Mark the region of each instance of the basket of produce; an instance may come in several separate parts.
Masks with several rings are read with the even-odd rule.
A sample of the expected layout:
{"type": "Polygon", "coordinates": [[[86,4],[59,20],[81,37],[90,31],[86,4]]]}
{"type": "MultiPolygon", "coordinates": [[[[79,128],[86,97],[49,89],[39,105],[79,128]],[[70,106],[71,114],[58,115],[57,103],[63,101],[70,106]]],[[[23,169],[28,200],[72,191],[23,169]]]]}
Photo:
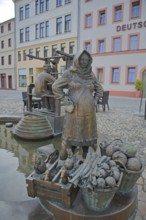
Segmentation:
{"type": "Polygon", "coordinates": [[[118,191],[118,193],[122,193],[123,194],[127,193],[131,191],[135,185],[137,181],[141,175],[144,169],[144,168],[141,161],[138,157],[133,157],[128,159],[126,164],[124,164],[118,161],[115,161],[122,167],[120,168],[123,173],[123,177],[120,185],[118,191]]]}
{"type": "Polygon", "coordinates": [[[104,156],[99,157],[96,153],[88,153],[88,154],[85,160],[75,172],[70,175],[70,178],[69,182],[81,188],[83,202],[88,209],[95,211],[102,211],[106,209],[108,207],[117,191],[120,184],[122,178],[122,174],[118,166],[110,157],[104,156]]]}
{"type": "Polygon", "coordinates": [[[143,171],[143,165],[141,160],[138,156],[137,154],[137,150],[136,146],[129,144],[124,144],[121,146],[117,145],[110,145],[106,146],[105,151],[106,156],[108,156],[112,158],[120,167],[121,172],[123,172],[123,177],[120,185],[118,191],[119,192],[123,194],[130,192],[133,188],[135,186],[136,182],[141,175],[143,171]]]}

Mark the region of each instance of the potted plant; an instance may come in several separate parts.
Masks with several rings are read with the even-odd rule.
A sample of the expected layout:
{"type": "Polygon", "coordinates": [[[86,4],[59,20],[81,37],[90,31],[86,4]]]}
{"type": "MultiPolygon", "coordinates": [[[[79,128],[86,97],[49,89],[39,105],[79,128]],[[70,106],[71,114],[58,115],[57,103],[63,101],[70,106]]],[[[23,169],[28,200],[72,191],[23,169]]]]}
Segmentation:
{"type": "Polygon", "coordinates": [[[136,91],[135,96],[137,97],[141,97],[143,88],[143,81],[141,79],[137,79],[135,83],[135,87],[136,91]]]}

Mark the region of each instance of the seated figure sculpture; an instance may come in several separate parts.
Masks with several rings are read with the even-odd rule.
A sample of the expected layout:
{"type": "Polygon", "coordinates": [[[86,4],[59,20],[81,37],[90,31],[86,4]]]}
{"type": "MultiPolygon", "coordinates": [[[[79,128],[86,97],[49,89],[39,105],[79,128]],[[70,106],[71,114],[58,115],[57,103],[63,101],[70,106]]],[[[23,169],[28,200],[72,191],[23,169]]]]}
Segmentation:
{"type": "Polygon", "coordinates": [[[53,96],[52,89],[52,85],[55,81],[57,79],[53,76],[51,66],[47,64],[46,63],[43,67],[43,69],[44,71],[38,74],[35,80],[35,87],[33,93],[36,97],[40,97],[44,99],[45,106],[49,111],[54,112],[55,110],[55,102],[54,97],[50,97],[53,96]]]}
{"type": "Polygon", "coordinates": [[[77,146],[82,147],[83,152],[82,155],[85,159],[88,152],[89,145],[95,149],[97,146],[97,133],[96,112],[96,108],[95,103],[97,103],[97,99],[102,96],[103,90],[102,86],[100,84],[92,71],[92,66],[91,68],[92,60],[92,56],[85,50],[75,55],[73,62],[73,66],[64,72],[64,74],[53,83],[52,88],[54,94],[56,99],[65,100],[66,102],[66,112],[64,120],[64,124],[62,138],[62,148],[60,152],[60,159],[67,159],[67,148],[71,148],[72,152],[74,153],[77,146]],[[68,93],[66,97],[66,95],[63,90],[64,88],[68,88],[68,93]]]}

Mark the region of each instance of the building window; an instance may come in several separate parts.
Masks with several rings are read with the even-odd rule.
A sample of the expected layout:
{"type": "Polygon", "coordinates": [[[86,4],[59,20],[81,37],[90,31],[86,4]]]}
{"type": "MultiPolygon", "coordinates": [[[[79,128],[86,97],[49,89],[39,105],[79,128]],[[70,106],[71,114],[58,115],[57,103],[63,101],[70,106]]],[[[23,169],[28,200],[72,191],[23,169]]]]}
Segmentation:
{"type": "Polygon", "coordinates": [[[60,17],[56,19],[56,34],[61,34],[62,32],[62,17],[60,17]]]}
{"type": "Polygon", "coordinates": [[[24,30],[22,29],[20,29],[20,42],[21,44],[24,40],[24,30]]]}
{"type": "Polygon", "coordinates": [[[20,7],[19,11],[19,15],[20,21],[24,19],[24,12],[23,7],[20,7]]]}
{"type": "Polygon", "coordinates": [[[136,72],[136,68],[135,67],[131,67],[129,68],[128,69],[128,74],[127,79],[127,83],[132,84],[134,84],[135,80],[136,72]]]}
{"type": "Polygon", "coordinates": [[[1,47],[3,50],[4,46],[4,40],[2,40],[1,43],[1,47]]]}
{"type": "Polygon", "coordinates": [[[63,43],[61,45],[61,52],[66,52],[66,45],[67,44],[63,43]]]}
{"type": "Polygon", "coordinates": [[[122,5],[121,5],[114,7],[114,22],[122,21],[122,13],[123,15],[122,10],[122,5]]]}
{"type": "Polygon", "coordinates": [[[33,68],[29,68],[29,75],[33,75],[33,68]]]}
{"type": "Polygon", "coordinates": [[[37,40],[39,37],[39,25],[37,23],[35,26],[35,36],[37,40]]]}
{"type": "Polygon", "coordinates": [[[49,52],[48,46],[45,46],[44,49],[44,57],[48,57],[48,50],[49,52]]]}
{"type": "Polygon", "coordinates": [[[92,18],[91,14],[87,14],[89,15],[85,15],[85,28],[91,28],[92,22],[92,18]]]}
{"type": "Polygon", "coordinates": [[[36,57],[40,57],[40,48],[36,48],[36,57]]]}
{"type": "Polygon", "coordinates": [[[91,42],[85,42],[85,50],[89,52],[90,54],[91,50],[91,42]]]}
{"type": "Polygon", "coordinates": [[[25,5],[25,17],[26,19],[29,18],[29,11],[30,9],[29,4],[27,5],[25,5]]]}
{"type": "Polygon", "coordinates": [[[71,0],[65,0],[65,4],[71,3],[71,0]]]}
{"type": "Polygon", "coordinates": [[[120,51],[121,49],[121,38],[119,37],[115,37],[117,38],[113,38],[113,51],[116,52],[120,51]]]}
{"type": "Polygon", "coordinates": [[[11,55],[8,55],[8,65],[12,65],[11,64],[12,59],[10,58],[12,58],[11,55]]]}
{"type": "Polygon", "coordinates": [[[4,33],[4,26],[2,24],[1,29],[1,33],[4,33]]]}
{"type": "Polygon", "coordinates": [[[57,44],[53,45],[52,46],[52,56],[56,56],[57,44]]]}
{"type": "Polygon", "coordinates": [[[65,71],[65,68],[67,67],[64,66],[60,66],[60,72],[62,75],[65,71]]]}
{"type": "Polygon", "coordinates": [[[40,0],[40,13],[43,13],[45,8],[44,1],[45,0],[40,0]]]}
{"type": "Polygon", "coordinates": [[[99,23],[97,24],[101,25],[104,25],[106,22],[106,11],[104,10],[100,11],[99,12],[99,23]]]}
{"type": "Polygon", "coordinates": [[[70,32],[71,30],[71,15],[66,15],[65,18],[65,32],[70,32]]]}
{"type": "Polygon", "coordinates": [[[103,68],[98,68],[97,71],[97,78],[100,83],[104,82],[103,81],[103,68]]]}
{"type": "Polygon", "coordinates": [[[50,0],[46,0],[46,11],[48,11],[50,7],[50,0]]]}
{"type": "Polygon", "coordinates": [[[1,75],[0,73],[1,83],[1,88],[6,88],[6,73],[2,73],[1,75]]]}
{"type": "Polygon", "coordinates": [[[25,62],[26,58],[26,50],[23,50],[23,59],[25,62]]]}
{"type": "Polygon", "coordinates": [[[40,38],[43,38],[44,36],[44,22],[40,23],[40,38]]]}
{"type": "Polygon", "coordinates": [[[138,35],[131,35],[130,38],[130,42],[129,49],[132,50],[137,50],[138,48],[138,35]]]}
{"type": "Polygon", "coordinates": [[[19,69],[18,72],[19,79],[18,77],[19,81],[19,87],[26,87],[27,83],[26,82],[26,69],[19,69]]]}
{"type": "Polygon", "coordinates": [[[74,50],[75,44],[74,42],[69,42],[69,54],[74,54],[74,50]]]}
{"type": "Polygon", "coordinates": [[[18,61],[21,61],[21,51],[18,51],[18,61]]]}
{"type": "Polygon", "coordinates": [[[36,15],[39,14],[39,1],[37,1],[39,0],[35,1],[35,13],[36,15]]]}
{"type": "Polygon", "coordinates": [[[25,28],[25,40],[28,41],[29,41],[29,27],[25,28]]]}
{"type": "MultiPolygon", "coordinates": [[[[33,49],[29,49],[29,55],[33,55],[33,49]]],[[[29,57],[29,60],[32,60],[34,58],[29,57]]]]}
{"type": "Polygon", "coordinates": [[[4,65],[4,56],[2,56],[1,59],[1,65],[4,65]]]}
{"type": "Polygon", "coordinates": [[[46,21],[45,24],[46,28],[45,26],[45,36],[48,37],[49,35],[49,21],[46,21]]]}
{"type": "Polygon", "coordinates": [[[105,41],[103,40],[99,40],[98,43],[98,53],[104,53],[105,51],[105,41]]]}
{"type": "Polygon", "coordinates": [[[118,83],[119,81],[119,68],[112,68],[112,74],[111,79],[111,83],[118,83]]]}
{"type": "Polygon", "coordinates": [[[11,47],[11,38],[9,38],[8,41],[8,47],[11,47]]]}
{"type": "Polygon", "coordinates": [[[11,23],[8,23],[8,31],[11,31],[11,23]]]}
{"type": "Polygon", "coordinates": [[[58,7],[62,6],[62,0],[56,0],[56,7],[58,7]]]}
{"type": "Polygon", "coordinates": [[[140,15],[140,1],[136,1],[132,2],[131,13],[131,17],[133,18],[141,16],[140,15]]]}

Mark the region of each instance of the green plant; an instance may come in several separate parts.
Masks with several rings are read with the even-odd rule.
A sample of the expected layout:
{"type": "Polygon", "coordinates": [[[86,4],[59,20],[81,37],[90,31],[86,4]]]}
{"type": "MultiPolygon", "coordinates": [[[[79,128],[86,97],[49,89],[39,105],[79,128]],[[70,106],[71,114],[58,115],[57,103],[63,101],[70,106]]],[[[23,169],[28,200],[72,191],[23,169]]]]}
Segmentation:
{"type": "Polygon", "coordinates": [[[142,91],[143,89],[143,81],[141,79],[137,79],[135,83],[135,89],[138,91],[142,91]]]}

